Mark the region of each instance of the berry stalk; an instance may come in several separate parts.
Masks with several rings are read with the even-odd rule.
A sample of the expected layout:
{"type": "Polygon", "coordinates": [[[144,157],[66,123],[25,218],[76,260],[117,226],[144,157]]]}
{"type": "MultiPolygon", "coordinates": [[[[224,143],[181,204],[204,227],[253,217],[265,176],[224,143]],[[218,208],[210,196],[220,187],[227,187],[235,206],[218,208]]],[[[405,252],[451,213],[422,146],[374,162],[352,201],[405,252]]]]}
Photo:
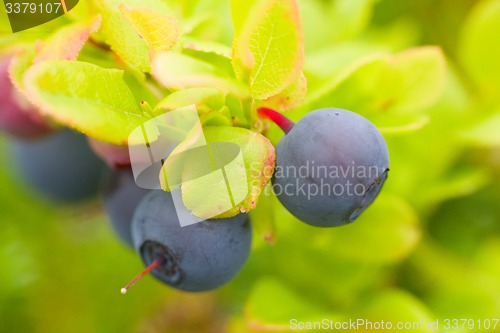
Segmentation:
{"type": "Polygon", "coordinates": [[[141,279],[146,275],[156,268],[164,264],[164,260],[157,258],[145,269],[124,287],[120,290],[122,294],[126,294],[128,289],[141,279]]]}
{"type": "Polygon", "coordinates": [[[294,127],[295,123],[286,117],[282,114],[274,110],[264,107],[260,107],[257,111],[259,115],[268,118],[281,128],[286,134],[291,131],[292,128],[294,127]]]}

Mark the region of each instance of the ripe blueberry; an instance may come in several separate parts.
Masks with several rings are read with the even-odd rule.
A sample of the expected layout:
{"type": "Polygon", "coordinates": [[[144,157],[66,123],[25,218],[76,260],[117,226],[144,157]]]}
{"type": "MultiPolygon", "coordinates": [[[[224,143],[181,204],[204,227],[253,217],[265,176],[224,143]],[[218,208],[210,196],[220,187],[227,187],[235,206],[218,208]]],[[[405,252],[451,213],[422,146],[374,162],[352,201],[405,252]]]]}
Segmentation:
{"type": "Polygon", "coordinates": [[[388,150],[384,139],[376,127],[361,115],[346,110],[329,108],[316,110],[306,115],[295,125],[273,110],[262,109],[258,111],[273,120],[288,132],[276,147],[276,167],[273,179],[273,188],[281,203],[294,215],[301,220],[311,225],[323,227],[338,226],[352,222],[372,203],[380,191],[387,177],[389,166],[388,150]]]}
{"type": "MultiPolygon", "coordinates": [[[[177,215],[171,194],[160,190],[153,190],[146,195],[137,208],[132,224],[132,233],[134,245],[145,265],[150,265],[146,271],[150,271],[156,278],[173,287],[181,290],[194,292],[211,290],[221,286],[234,278],[244,265],[249,255],[251,244],[251,227],[248,215],[240,214],[234,217],[225,219],[206,220],[192,225],[181,227],[177,215]]],[[[131,284],[121,290],[123,294],[131,284]]]]}
{"type": "Polygon", "coordinates": [[[133,249],[133,244],[131,230],[132,218],[136,208],[141,200],[150,190],[141,188],[135,184],[132,169],[128,168],[111,171],[106,180],[102,196],[105,210],[108,216],[111,226],[122,242],[133,249]]]}
{"type": "Polygon", "coordinates": [[[84,135],[67,129],[64,129],[36,141],[24,142],[15,142],[13,150],[18,169],[26,181],[37,191],[56,201],[63,202],[73,202],[86,199],[97,194],[102,182],[103,174],[106,168],[104,164],[91,150],[84,135]]]}

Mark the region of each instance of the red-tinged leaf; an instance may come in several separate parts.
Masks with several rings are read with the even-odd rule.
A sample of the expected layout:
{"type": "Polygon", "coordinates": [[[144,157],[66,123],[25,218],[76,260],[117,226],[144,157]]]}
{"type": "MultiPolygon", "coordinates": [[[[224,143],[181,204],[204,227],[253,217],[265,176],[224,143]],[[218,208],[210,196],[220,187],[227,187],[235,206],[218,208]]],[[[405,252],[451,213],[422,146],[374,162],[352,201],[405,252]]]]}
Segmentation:
{"type": "Polygon", "coordinates": [[[289,86],[284,90],[278,94],[271,97],[262,102],[261,106],[273,109],[277,111],[289,111],[294,109],[300,106],[304,102],[307,92],[307,79],[302,72],[299,77],[289,86]]]}
{"type": "Polygon", "coordinates": [[[51,60],[38,63],[30,67],[24,75],[24,84],[28,98],[40,111],[61,123],[67,126],[82,132],[99,140],[115,144],[123,145],[128,143],[130,133],[144,122],[144,116],[133,95],[123,78],[124,72],[116,69],[107,69],[88,63],[76,61],[68,61],[51,60]]]}
{"type": "Polygon", "coordinates": [[[43,42],[37,56],[34,61],[35,63],[47,60],[76,60],[80,51],[89,38],[91,34],[99,30],[102,20],[100,15],[90,21],[86,22],[80,22],[74,23],[68,26],[64,27],[49,38],[43,42]]]}

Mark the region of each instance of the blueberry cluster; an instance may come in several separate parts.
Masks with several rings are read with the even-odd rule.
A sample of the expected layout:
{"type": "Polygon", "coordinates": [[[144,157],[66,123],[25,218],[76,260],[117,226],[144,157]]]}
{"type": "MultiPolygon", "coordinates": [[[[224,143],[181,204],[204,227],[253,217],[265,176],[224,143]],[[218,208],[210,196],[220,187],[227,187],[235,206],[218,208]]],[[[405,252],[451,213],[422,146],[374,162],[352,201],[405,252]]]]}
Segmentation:
{"type": "MultiPolygon", "coordinates": [[[[46,196],[60,202],[76,202],[94,196],[101,190],[104,208],[115,232],[123,242],[137,252],[147,269],[123,289],[123,294],[139,278],[149,272],[160,281],[177,289],[194,292],[214,289],[226,283],[236,276],[246,262],[251,249],[252,229],[248,214],[241,213],[231,218],[208,220],[182,227],[171,194],[160,190],[147,190],[137,186],[131,169],[126,147],[118,147],[91,139],[91,145],[85,136],[68,129],[58,129],[30,108],[22,107],[7,76],[6,63],[0,65],[0,96],[3,101],[0,111],[0,129],[15,137],[14,150],[19,170],[25,179],[37,190],[46,196]],[[106,167],[103,158],[111,168],[106,167]]],[[[374,201],[386,180],[389,168],[388,150],[382,135],[368,120],[355,113],[340,109],[322,109],[311,112],[295,124],[276,111],[260,107],[259,114],[272,120],[287,133],[276,147],[276,163],[272,180],[274,192],[284,207],[299,219],[310,225],[322,227],[338,226],[352,222],[374,201]]]]}
{"type": "Polygon", "coordinates": [[[75,203],[96,197],[100,191],[104,207],[114,231],[125,244],[135,249],[150,272],[161,281],[175,288],[186,291],[202,291],[214,289],[231,280],[241,269],[249,256],[252,236],[252,231],[248,214],[240,214],[231,218],[204,221],[181,228],[171,194],[160,190],[146,190],[136,185],[131,169],[123,155],[123,148],[91,139],[90,144],[86,136],[66,128],[59,128],[45,119],[17,93],[8,77],[8,60],[0,63],[0,95],[2,102],[0,109],[0,130],[12,136],[12,147],[16,168],[21,176],[33,189],[44,197],[59,203],[75,203]]]}
{"type": "MultiPolygon", "coordinates": [[[[295,124],[273,110],[259,109],[261,114],[270,118],[283,128],[287,133],[277,146],[275,173],[273,179],[273,188],[280,201],[291,213],[304,222],[314,226],[325,227],[338,226],[352,222],[372,203],[380,191],[387,177],[389,166],[387,146],[381,134],[367,119],[350,111],[338,109],[322,109],[311,112],[295,124]],[[277,188],[288,189],[278,192],[277,188]]],[[[209,220],[181,228],[171,194],[158,190],[145,191],[137,186],[130,171],[121,171],[111,181],[105,196],[106,209],[117,234],[121,236],[124,242],[134,247],[156,278],[175,288],[187,291],[202,291],[216,288],[230,281],[242,268],[249,255],[251,243],[251,225],[247,214],[240,213],[234,218],[209,220]]],[[[128,286],[121,291],[126,292],[128,286]]]]}

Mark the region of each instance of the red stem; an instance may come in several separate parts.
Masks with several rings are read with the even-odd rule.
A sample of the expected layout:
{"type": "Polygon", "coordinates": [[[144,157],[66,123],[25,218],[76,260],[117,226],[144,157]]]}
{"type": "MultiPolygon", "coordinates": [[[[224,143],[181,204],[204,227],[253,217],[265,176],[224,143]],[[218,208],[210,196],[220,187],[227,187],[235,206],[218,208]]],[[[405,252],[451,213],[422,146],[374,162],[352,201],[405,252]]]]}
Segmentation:
{"type": "Polygon", "coordinates": [[[259,115],[268,118],[281,128],[285,133],[288,133],[294,127],[295,123],[286,117],[282,114],[274,110],[264,107],[260,107],[257,111],[259,115]]]}
{"type": "Polygon", "coordinates": [[[138,281],[144,276],[148,274],[154,269],[162,265],[163,264],[163,260],[157,258],[143,271],[138,275],[123,288],[121,289],[121,293],[124,294],[126,293],[128,289],[138,281]]]}

